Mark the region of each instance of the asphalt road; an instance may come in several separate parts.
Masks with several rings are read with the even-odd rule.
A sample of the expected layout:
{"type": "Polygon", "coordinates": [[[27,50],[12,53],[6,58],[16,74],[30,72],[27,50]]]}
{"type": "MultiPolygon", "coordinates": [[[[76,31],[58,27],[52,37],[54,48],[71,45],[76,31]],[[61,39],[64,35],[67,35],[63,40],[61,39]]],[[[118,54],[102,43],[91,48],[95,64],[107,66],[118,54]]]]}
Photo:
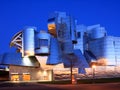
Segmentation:
{"type": "Polygon", "coordinates": [[[20,84],[12,86],[6,86],[8,85],[4,86],[0,86],[0,90],[120,90],[120,83],[111,83],[107,84],[109,83],[105,84],[79,84],[73,85],[69,84],[65,85],[60,85],[48,84],[44,84],[30,83],[31,84],[23,85],[18,85],[20,84]]]}

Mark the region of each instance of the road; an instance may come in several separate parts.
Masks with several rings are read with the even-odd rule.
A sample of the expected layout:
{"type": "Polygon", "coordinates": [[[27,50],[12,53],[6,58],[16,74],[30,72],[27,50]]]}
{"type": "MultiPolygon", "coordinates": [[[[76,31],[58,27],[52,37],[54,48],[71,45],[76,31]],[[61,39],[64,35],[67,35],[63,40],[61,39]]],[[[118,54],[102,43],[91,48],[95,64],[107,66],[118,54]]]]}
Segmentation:
{"type": "Polygon", "coordinates": [[[9,86],[5,85],[7,86],[3,86],[1,87],[0,85],[0,90],[120,90],[120,83],[111,83],[107,84],[109,83],[105,84],[79,84],[73,85],[69,84],[65,85],[61,85],[47,84],[43,84],[33,83],[29,83],[31,84],[23,85],[18,85],[20,84],[13,86],[9,86]]]}

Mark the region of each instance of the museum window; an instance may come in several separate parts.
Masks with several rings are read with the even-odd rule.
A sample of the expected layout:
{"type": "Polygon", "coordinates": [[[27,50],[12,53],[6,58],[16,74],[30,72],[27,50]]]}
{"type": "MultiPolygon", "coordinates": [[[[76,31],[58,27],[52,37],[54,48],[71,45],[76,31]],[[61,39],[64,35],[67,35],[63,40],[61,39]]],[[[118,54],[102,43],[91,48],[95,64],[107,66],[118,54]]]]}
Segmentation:
{"type": "Polygon", "coordinates": [[[104,36],[107,36],[106,32],[105,34],[104,32],[104,36]]]}
{"type": "Polygon", "coordinates": [[[81,38],[81,32],[77,32],[77,38],[81,38]]]}
{"type": "Polygon", "coordinates": [[[64,44],[62,42],[61,46],[61,50],[64,51],[64,44]]]}
{"type": "Polygon", "coordinates": [[[115,46],[115,41],[113,41],[113,45],[115,46]]]}

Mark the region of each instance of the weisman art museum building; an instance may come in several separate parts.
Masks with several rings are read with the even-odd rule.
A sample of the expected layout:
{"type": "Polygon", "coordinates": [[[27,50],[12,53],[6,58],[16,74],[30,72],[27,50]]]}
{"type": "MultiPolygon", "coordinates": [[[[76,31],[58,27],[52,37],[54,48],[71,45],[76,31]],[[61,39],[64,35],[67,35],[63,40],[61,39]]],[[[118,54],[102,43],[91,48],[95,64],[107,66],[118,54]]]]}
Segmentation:
{"type": "MultiPolygon", "coordinates": [[[[48,20],[48,30],[42,30],[38,31],[36,27],[30,26],[24,28],[15,34],[12,38],[10,42],[10,46],[16,48],[18,52],[10,53],[5,53],[1,55],[0,56],[0,72],[7,71],[8,71],[8,80],[19,81],[33,81],[31,80],[46,81],[59,80],[70,79],[71,67],[72,69],[72,74],[76,76],[77,79],[92,78],[93,72],[94,69],[95,78],[103,78],[116,77],[120,77],[120,37],[116,37],[107,35],[107,32],[104,27],[100,26],[99,24],[95,25],[87,26],[83,25],[79,25],[75,19],[64,12],[55,12],[51,14],[50,13],[48,20]]],[[[2,80],[3,79],[5,75],[0,80],[2,80]]]]}

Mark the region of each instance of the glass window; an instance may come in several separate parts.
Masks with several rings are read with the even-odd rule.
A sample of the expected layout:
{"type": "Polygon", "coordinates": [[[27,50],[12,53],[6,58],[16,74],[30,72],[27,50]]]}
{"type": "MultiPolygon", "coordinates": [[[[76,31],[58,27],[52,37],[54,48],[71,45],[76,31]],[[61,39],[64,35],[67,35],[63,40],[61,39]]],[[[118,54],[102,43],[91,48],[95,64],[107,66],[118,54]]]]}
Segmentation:
{"type": "Polygon", "coordinates": [[[77,34],[77,38],[81,38],[81,32],[78,32],[77,34]]]}
{"type": "Polygon", "coordinates": [[[113,45],[115,46],[115,41],[113,41],[113,45]]]}

